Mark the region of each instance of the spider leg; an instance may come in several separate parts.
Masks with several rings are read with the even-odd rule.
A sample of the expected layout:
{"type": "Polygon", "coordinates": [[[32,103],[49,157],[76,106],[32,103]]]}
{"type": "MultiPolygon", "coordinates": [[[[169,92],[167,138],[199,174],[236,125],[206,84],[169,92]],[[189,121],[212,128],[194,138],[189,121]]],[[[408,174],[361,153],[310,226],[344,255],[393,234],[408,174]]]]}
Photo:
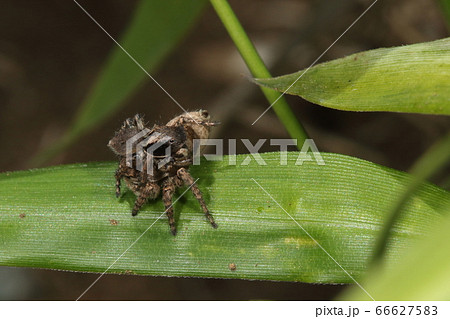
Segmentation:
{"type": "Polygon", "coordinates": [[[116,182],[115,184],[116,188],[116,192],[115,194],[117,198],[120,196],[121,184],[121,179],[126,176],[131,175],[133,175],[133,169],[127,166],[125,160],[121,160],[119,163],[119,166],[115,173],[115,178],[116,182]]]}
{"type": "Polygon", "coordinates": [[[166,209],[166,213],[168,217],[169,222],[170,230],[173,235],[176,235],[176,228],[174,216],[173,205],[172,198],[175,191],[175,182],[170,178],[169,178],[164,181],[163,185],[162,194],[163,203],[164,203],[166,209]]]}
{"type": "Polygon", "coordinates": [[[190,186],[191,191],[198,201],[206,217],[209,221],[211,224],[213,228],[217,228],[218,226],[215,222],[213,217],[208,209],[204,200],[201,192],[197,185],[195,183],[193,178],[188,171],[184,168],[180,168],[177,172],[178,177],[186,184],[184,185],[190,186]]]}
{"type": "Polygon", "coordinates": [[[121,182],[121,178],[124,176],[122,167],[120,167],[116,170],[115,175],[115,181],[116,179],[115,187],[116,185],[116,190],[115,194],[117,198],[120,196],[120,190],[121,182]]]}
{"type": "Polygon", "coordinates": [[[141,208],[146,202],[148,199],[152,199],[156,198],[159,194],[160,192],[160,188],[157,184],[153,183],[148,183],[139,189],[139,193],[136,199],[134,206],[132,210],[132,216],[136,216],[141,208]]]}

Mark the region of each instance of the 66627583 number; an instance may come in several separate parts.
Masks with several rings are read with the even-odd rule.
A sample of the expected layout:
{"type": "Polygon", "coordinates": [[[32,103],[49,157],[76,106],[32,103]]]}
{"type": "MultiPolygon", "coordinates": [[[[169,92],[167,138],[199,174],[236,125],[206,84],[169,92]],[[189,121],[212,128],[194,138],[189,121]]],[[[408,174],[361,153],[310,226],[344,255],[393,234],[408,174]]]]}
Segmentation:
{"type": "Polygon", "coordinates": [[[414,316],[418,316],[422,315],[429,316],[434,316],[438,314],[437,306],[423,306],[417,305],[415,306],[377,306],[375,310],[376,315],[385,315],[414,316]]]}

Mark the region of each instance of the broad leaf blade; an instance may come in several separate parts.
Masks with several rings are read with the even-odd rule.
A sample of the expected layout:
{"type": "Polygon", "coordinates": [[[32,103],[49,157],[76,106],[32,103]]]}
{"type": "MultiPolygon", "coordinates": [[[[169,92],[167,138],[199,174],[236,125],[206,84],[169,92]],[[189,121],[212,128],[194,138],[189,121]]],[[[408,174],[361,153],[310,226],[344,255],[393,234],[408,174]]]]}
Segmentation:
{"type": "Polygon", "coordinates": [[[432,42],[389,48],[384,48],[362,52],[339,59],[317,65],[308,70],[273,78],[263,79],[254,79],[257,84],[290,94],[300,96],[307,100],[322,106],[349,111],[377,111],[402,112],[450,115],[450,37],[432,42]]]}
{"type": "MultiPolygon", "coordinates": [[[[411,181],[407,174],[347,156],[322,153],[326,165],[318,165],[314,162],[306,162],[300,166],[294,164],[299,153],[289,153],[288,165],[280,165],[279,153],[261,154],[267,165],[257,165],[254,160],[248,165],[228,165],[226,157],[224,162],[207,162],[191,168],[192,175],[199,178],[199,186],[219,226],[214,230],[205,220],[195,199],[189,192],[175,204],[179,232],[176,238],[170,234],[166,217],[156,220],[165,211],[160,200],[149,202],[136,218],[130,214],[135,196],[128,191],[120,201],[114,197],[114,177],[115,163],[78,164],[4,174],[0,175],[0,244],[0,265],[36,267],[77,271],[104,272],[125,250],[130,249],[111,268],[108,272],[169,276],[190,276],[297,281],[324,283],[347,283],[352,281],[253,180],[257,182],[353,276],[358,279],[364,272],[377,236],[389,207],[399,192],[411,181]],[[235,272],[229,269],[230,262],[237,265],[235,272]],[[142,235],[140,239],[130,248],[134,241],[142,235]]],[[[395,261],[400,251],[407,249],[418,238],[426,235],[433,224],[441,220],[441,207],[450,203],[450,193],[430,184],[424,184],[405,208],[406,212],[393,229],[388,256],[389,260],[395,261]]],[[[241,164],[246,155],[238,155],[236,163],[241,164]]]]}
{"type": "MultiPolygon", "coordinates": [[[[207,1],[155,0],[146,0],[140,2],[128,28],[119,43],[147,72],[152,73],[186,33],[199,16],[207,1]]],[[[124,100],[128,98],[139,86],[145,80],[150,80],[142,69],[119,47],[115,46],[96,83],[82,105],[72,125],[59,142],[37,156],[35,164],[40,164],[46,161],[67,147],[79,137],[101,123],[114,112],[123,105],[124,100]]]]}

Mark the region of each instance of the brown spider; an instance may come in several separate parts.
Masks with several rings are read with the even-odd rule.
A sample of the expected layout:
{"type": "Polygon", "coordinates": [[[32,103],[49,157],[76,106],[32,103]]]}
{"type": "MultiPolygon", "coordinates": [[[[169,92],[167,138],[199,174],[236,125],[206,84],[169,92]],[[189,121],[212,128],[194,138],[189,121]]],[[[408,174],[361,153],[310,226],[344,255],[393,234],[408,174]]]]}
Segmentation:
{"type": "Polygon", "coordinates": [[[193,112],[185,113],[172,119],[164,126],[155,125],[150,129],[145,127],[143,120],[139,115],[126,119],[120,129],[108,143],[108,147],[119,156],[119,166],[115,174],[116,182],[116,196],[120,197],[120,190],[121,178],[125,180],[126,184],[137,196],[132,212],[134,217],[148,199],[156,199],[162,191],[162,197],[166,210],[172,235],[176,235],[176,228],[172,203],[172,198],[176,188],[185,185],[189,186],[193,194],[200,204],[205,215],[213,227],[218,228],[206,205],[201,192],[188,170],[193,161],[193,139],[207,139],[211,127],[220,123],[211,121],[208,112],[204,110],[199,110],[193,112]]]}

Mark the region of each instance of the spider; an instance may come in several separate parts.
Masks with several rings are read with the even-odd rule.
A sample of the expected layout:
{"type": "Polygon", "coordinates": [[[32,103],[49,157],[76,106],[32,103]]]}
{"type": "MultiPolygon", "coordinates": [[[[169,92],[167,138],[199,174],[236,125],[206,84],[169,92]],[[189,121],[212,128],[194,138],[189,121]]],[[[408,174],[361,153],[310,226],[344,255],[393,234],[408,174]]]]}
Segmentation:
{"type": "Polygon", "coordinates": [[[204,110],[187,112],[172,119],[164,126],[155,125],[150,129],[145,126],[142,118],[139,114],[125,120],[121,128],[116,132],[114,137],[109,141],[108,146],[119,158],[119,166],[115,173],[116,185],[116,197],[120,196],[121,179],[123,179],[128,187],[137,196],[132,211],[133,216],[137,215],[142,206],[150,199],[156,199],[162,192],[162,199],[166,209],[171,233],[176,236],[176,227],[172,202],[172,198],[176,189],[184,185],[188,186],[199,203],[203,211],[213,228],[217,228],[215,221],[207,207],[200,190],[188,170],[193,161],[193,139],[208,139],[210,128],[220,123],[211,121],[208,112],[204,110]],[[136,150],[133,149],[131,143],[136,146],[136,150]]]}

